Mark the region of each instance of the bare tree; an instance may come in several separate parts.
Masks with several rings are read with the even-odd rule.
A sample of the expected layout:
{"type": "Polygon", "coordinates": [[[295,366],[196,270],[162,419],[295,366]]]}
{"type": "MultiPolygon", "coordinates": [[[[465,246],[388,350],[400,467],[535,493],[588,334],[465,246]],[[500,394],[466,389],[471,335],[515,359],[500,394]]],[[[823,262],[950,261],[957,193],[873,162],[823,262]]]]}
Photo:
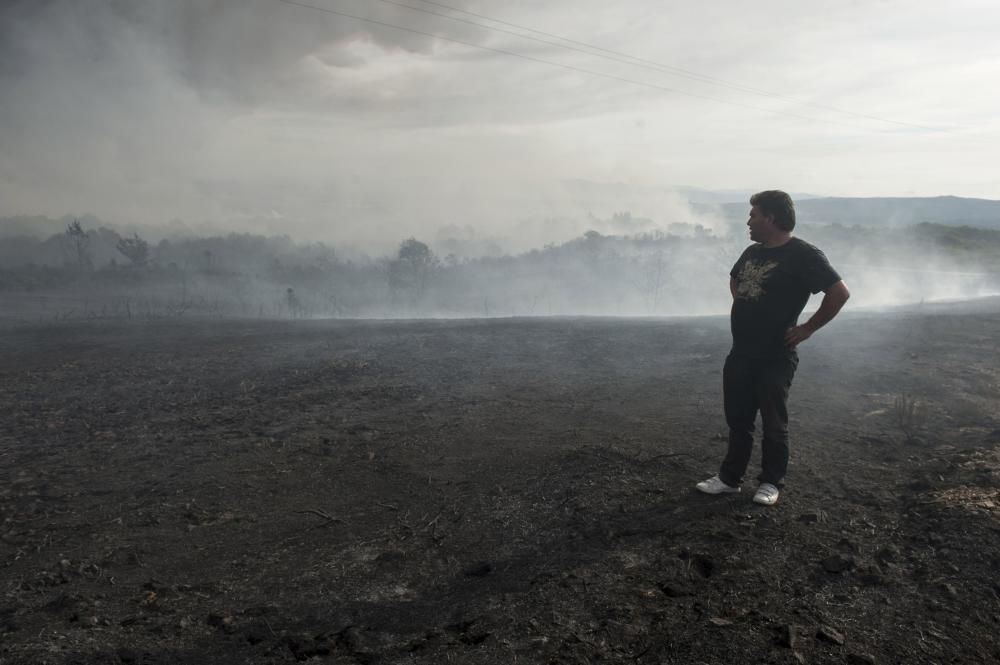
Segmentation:
{"type": "Polygon", "coordinates": [[[90,270],[93,266],[92,257],[90,247],[90,238],[87,233],[83,228],[79,220],[75,220],[68,225],[65,235],[73,252],[77,267],[82,270],[90,270]]]}
{"type": "Polygon", "coordinates": [[[117,250],[127,258],[136,266],[145,266],[149,258],[149,247],[147,242],[136,234],[131,238],[120,238],[116,246],[117,250]]]}
{"type": "Polygon", "coordinates": [[[647,255],[637,258],[637,274],[634,280],[635,285],[646,302],[649,313],[654,314],[658,313],[662,298],[662,294],[668,282],[668,268],[664,250],[658,249],[647,255]]]}
{"type": "Polygon", "coordinates": [[[390,290],[395,294],[408,293],[411,300],[416,300],[425,292],[430,274],[437,262],[436,258],[427,245],[413,237],[402,242],[396,259],[389,263],[389,282],[390,290]]]}
{"type": "Polygon", "coordinates": [[[298,318],[303,315],[303,306],[292,287],[288,287],[286,291],[286,296],[285,300],[290,314],[293,318],[298,318]]]}

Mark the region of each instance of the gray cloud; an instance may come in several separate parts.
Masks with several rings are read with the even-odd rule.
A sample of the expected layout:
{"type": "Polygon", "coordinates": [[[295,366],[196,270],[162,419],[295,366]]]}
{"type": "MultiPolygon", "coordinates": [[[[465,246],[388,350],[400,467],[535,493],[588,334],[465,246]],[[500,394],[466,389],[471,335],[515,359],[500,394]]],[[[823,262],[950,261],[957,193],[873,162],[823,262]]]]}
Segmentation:
{"type": "MultiPolygon", "coordinates": [[[[429,54],[436,44],[433,38],[271,0],[181,0],[168,2],[107,0],[83,3],[66,0],[7,3],[0,14],[3,72],[7,79],[51,75],[56,67],[65,75],[99,79],[109,65],[126,83],[140,79],[151,61],[204,95],[221,96],[249,104],[266,103],[294,91],[294,84],[303,80],[296,73],[303,57],[323,50],[327,64],[348,67],[364,64],[356,55],[338,54],[336,47],[357,40],[369,41],[382,48],[429,54]]],[[[315,0],[315,6],[333,8],[430,33],[437,28],[435,18],[377,2],[333,3],[315,0]]],[[[449,26],[449,34],[474,42],[482,37],[482,31],[459,25],[449,26]]]]}
{"type": "Polygon", "coordinates": [[[474,226],[479,237],[528,236],[540,218],[577,219],[591,209],[603,219],[620,209],[666,222],[687,213],[656,192],[669,183],[754,190],[777,186],[828,194],[961,194],[999,197],[994,87],[1000,53],[992,36],[1000,11],[969,0],[946,10],[927,0],[910,3],[835,3],[821,12],[790,0],[766,0],[750,9],[728,3],[609,3],[590,0],[504,4],[457,0],[461,7],[803,100],[949,127],[975,126],[977,134],[921,134],[808,107],[801,101],[755,96],[727,87],[627,66],[369,0],[303,0],[314,4],[469,42],[741,104],[733,106],[611,80],[270,0],[91,0],[24,0],[0,5],[0,214],[95,213],[109,220],[159,223],[176,217],[339,240],[428,234],[445,225],[474,226]],[[620,188],[571,189],[559,184],[574,180],[622,184],[620,188]]]}

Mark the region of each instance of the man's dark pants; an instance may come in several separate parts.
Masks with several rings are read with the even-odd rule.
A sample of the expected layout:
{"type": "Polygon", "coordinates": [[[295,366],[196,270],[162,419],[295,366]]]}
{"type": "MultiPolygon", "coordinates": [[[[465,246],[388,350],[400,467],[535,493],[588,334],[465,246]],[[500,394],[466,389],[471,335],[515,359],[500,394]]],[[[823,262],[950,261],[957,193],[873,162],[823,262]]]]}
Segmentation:
{"type": "Polygon", "coordinates": [[[724,411],[730,431],[727,455],[720,468],[719,478],[731,487],[740,485],[751,457],[756,417],[759,411],[762,422],[762,470],[758,481],[782,487],[789,459],[787,400],[793,377],[798,364],[798,357],[793,349],[786,354],[770,358],[750,358],[733,352],[727,357],[724,368],[724,411]]]}

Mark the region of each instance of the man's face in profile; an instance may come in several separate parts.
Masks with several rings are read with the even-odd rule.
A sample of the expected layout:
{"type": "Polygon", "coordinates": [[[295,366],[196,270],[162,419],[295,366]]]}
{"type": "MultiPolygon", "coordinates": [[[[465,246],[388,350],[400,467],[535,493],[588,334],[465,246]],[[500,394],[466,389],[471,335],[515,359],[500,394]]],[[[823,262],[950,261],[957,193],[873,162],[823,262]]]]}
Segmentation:
{"type": "Polygon", "coordinates": [[[754,205],[751,209],[747,223],[749,230],[750,239],[755,242],[766,242],[778,230],[774,223],[773,215],[766,215],[760,210],[758,206],[754,205]]]}

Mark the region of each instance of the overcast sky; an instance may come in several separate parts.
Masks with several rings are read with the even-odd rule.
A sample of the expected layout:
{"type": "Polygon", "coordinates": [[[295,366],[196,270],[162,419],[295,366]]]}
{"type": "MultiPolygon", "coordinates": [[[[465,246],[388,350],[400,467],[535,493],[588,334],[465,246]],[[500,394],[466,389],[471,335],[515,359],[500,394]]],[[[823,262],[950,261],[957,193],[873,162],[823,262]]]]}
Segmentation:
{"type": "Polygon", "coordinates": [[[449,8],[422,0],[301,0],[304,4],[371,19],[383,25],[273,0],[3,0],[0,11],[0,215],[93,213],[108,221],[162,224],[172,219],[335,241],[391,240],[453,224],[479,235],[520,233],[545,217],[604,216],[625,209],[666,223],[686,214],[671,186],[753,191],[766,188],[844,196],[928,196],[944,194],[1000,199],[1000,5],[993,0],[828,1],[821,4],[789,0],[676,2],[583,0],[442,0],[449,8]],[[462,22],[408,9],[399,3],[459,18],[462,22]],[[568,43],[524,28],[577,40],[568,43]]]}

